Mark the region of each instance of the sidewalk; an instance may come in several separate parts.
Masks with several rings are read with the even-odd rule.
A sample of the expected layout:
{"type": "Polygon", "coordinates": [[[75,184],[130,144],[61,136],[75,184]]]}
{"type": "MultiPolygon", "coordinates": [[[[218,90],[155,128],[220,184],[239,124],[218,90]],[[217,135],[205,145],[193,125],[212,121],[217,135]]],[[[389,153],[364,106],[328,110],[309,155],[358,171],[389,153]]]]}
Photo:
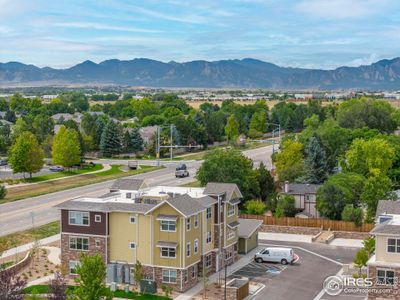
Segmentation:
{"type": "MultiPolygon", "coordinates": [[[[259,247],[258,247],[247,254],[241,257],[238,261],[231,265],[227,267],[227,275],[229,276],[233,273],[245,266],[253,260],[254,256],[258,251],[259,247]]],[[[176,300],[189,300],[203,290],[203,285],[201,282],[189,290],[175,298],[173,299],[176,300]]],[[[209,277],[209,285],[217,281],[218,279],[218,272],[213,274],[209,277]]],[[[222,273],[225,270],[221,270],[222,273]]]]}
{"type": "Polygon", "coordinates": [[[282,241],[295,242],[312,243],[312,235],[291,234],[281,233],[263,232],[259,232],[258,235],[259,239],[267,240],[282,241]]]}
{"type": "MultiPolygon", "coordinates": [[[[4,258],[7,257],[20,253],[25,252],[33,248],[33,247],[35,243],[33,242],[26,244],[4,251],[0,258],[4,258]]],[[[58,235],[51,236],[38,241],[39,245],[42,246],[60,240],[60,234],[56,234],[58,235]]]]}

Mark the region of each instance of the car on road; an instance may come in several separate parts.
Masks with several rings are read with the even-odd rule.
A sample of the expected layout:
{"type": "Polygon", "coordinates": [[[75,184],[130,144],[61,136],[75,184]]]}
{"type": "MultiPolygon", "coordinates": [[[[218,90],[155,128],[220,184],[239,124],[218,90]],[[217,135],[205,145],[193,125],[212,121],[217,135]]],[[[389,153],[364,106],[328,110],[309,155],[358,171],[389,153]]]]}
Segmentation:
{"type": "Polygon", "coordinates": [[[282,264],[285,265],[289,263],[291,264],[296,261],[298,257],[294,253],[292,248],[287,248],[269,247],[263,249],[254,255],[254,260],[259,263],[266,262],[277,262],[282,264]]]}
{"type": "Polygon", "coordinates": [[[0,159],[0,166],[6,166],[7,164],[7,160],[3,159],[0,159]]]}
{"type": "Polygon", "coordinates": [[[188,172],[186,164],[181,164],[176,168],[175,175],[176,178],[181,177],[181,178],[183,177],[187,177],[189,176],[189,172],[188,172]]]}
{"type": "Polygon", "coordinates": [[[59,172],[64,171],[64,168],[60,166],[50,166],[49,169],[50,171],[55,172],[59,172]]]}

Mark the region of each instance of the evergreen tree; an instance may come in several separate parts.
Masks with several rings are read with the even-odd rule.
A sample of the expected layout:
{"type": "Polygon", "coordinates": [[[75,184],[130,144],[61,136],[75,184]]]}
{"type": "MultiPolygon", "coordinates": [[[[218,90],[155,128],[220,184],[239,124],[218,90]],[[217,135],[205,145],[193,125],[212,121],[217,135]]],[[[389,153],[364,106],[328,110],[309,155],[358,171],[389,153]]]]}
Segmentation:
{"type": "Polygon", "coordinates": [[[25,172],[29,173],[31,178],[33,173],[40,171],[44,163],[44,156],[43,149],[40,147],[36,138],[31,132],[26,131],[21,133],[21,134],[16,140],[10,151],[9,158],[9,162],[12,168],[14,173],[25,172]]]}
{"type": "Polygon", "coordinates": [[[271,174],[267,169],[263,163],[261,161],[261,163],[258,169],[258,180],[260,188],[260,197],[262,201],[267,201],[267,200],[270,195],[270,194],[274,193],[275,189],[274,180],[271,174]]]}
{"type": "Polygon", "coordinates": [[[135,153],[143,150],[143,140],[141,137],[139,130],[139,128],[134,128],[129,134],[128,130],[125,134],[126,147],[129,152],[135,152],[135,153]]]}
{"type": "Polygon", "coordinates": [[[103,131],[102,136],[101,134],[100,150],[103,156],[108,157],[118,154],[122,152],[122,145],[123,145],[121,136],[120,131],[117,124],[115,122],[111,121],[106,125],[106,126],[103,131]]]}
{"type": "Polygon", "coordinates": [[[72,129],[67,129],[63,124],[60,128],[59,132],[55,135],[53,144],[52,155],[53,163],[61,165],[65,167],[70,167],[80,163],[81,157],[81,152],[79,136],[76,130],[72,129]]]}
{"type": "Polygon", "coordinates": [[[305,160],[306,172],[304,176],[301,181],[308,183],[312,183],[317,184],[323,182],[327,177],[328,171],[327,160],[325,150],[321,146],[318,140],[314,135],[309,140],[305,148],[306,159],[305,160]]]}

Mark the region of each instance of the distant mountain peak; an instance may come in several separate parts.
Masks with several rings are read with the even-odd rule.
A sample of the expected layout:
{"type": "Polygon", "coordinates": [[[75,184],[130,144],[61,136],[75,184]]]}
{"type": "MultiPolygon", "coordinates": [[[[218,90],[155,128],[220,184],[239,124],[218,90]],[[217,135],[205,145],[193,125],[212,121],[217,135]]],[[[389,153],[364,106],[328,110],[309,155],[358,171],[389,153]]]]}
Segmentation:
{"type": "Polygon", "coordinates": [[[222,88],[226,87],[245,88],[292,89],[369,89],[373,90],[382,89],[400,89],[400,58],[384,59],[369,65],[357,67],[342,67],[332,70],[320,70],[300,68],[283,67],[267,62],[252,58],[232,59],[215,61],[197,60],[182,63],[171,61],[167,63],[147,58],[135,58],[131,60],[110,59],[98,63],[88,60],[67,69],[40,68],[16,62],[0,63],[0,85],[5,86],[15,84],[21,84],[50,85],[54,82],[68,84],[106,84],[157,87],[183,87],[222,88]]]}

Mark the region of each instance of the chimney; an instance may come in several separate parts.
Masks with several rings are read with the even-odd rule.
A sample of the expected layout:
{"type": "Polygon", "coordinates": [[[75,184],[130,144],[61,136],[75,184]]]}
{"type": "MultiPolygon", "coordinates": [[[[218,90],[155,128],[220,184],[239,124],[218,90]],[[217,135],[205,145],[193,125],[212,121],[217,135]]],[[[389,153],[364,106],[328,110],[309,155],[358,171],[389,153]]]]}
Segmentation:
{"type": "Polygon", "coordinates": [[[289,192],[289,181],[285,181],[284,186],[284,192],[287,193],[289,192]]]}

